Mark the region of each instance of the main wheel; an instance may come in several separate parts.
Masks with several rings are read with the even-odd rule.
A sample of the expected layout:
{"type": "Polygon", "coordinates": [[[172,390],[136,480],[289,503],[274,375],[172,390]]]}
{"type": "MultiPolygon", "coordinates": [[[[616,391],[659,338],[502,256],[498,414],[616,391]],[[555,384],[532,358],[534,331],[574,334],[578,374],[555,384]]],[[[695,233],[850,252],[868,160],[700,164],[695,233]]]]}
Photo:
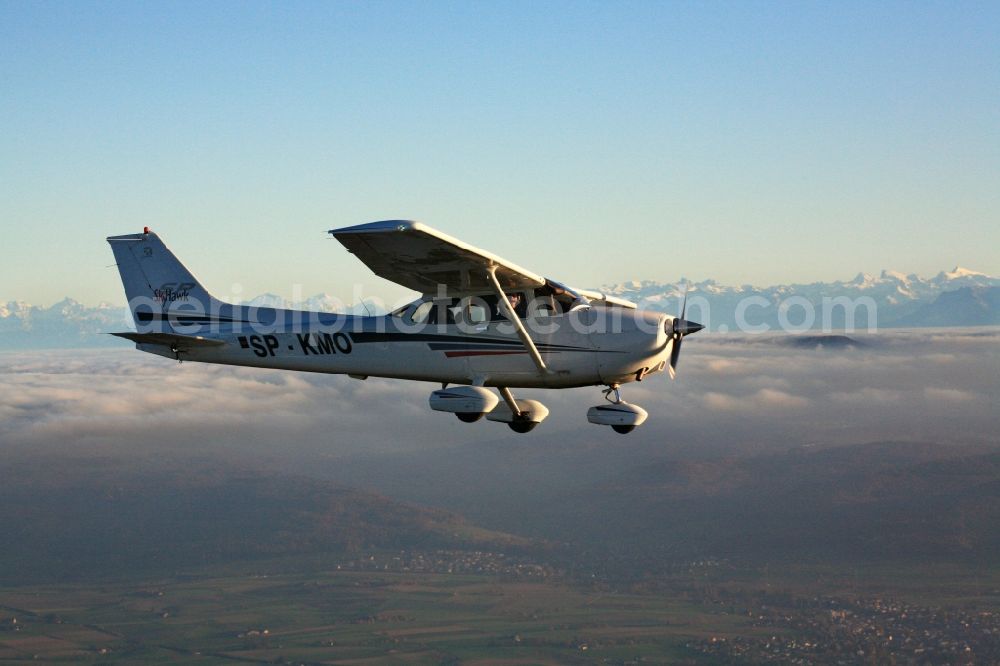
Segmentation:
{"type": "Polygon", "coordinates": [[[532,430],[538,423],[533,421],[521,420],[515,420],[508,423],[508,426],[515,432],[523,434],[532,430]]]}
{"type": "Polygon", "coordinates": [[[613,430],[621,434],[627,434],[633,431],[636,426],[632,425],[612,425],[613,430]]]}
{"type": "Polygon", "coordinates": [[[483,417],[485,413],[479,412],[468,412],[466,413],[456,413],[456,415],[460,421],[467,423],[471,423],[475,422],[479,420],[483,417]]]}

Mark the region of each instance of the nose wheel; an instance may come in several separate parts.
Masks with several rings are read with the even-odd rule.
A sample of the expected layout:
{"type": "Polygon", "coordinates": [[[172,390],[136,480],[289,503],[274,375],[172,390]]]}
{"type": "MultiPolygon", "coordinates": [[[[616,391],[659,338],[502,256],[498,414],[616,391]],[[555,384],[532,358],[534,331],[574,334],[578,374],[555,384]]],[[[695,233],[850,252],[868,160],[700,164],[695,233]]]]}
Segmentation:
{"type": "Polygon", "coordinates": [[[616,432],[622,434],[628,434],[645,421],[649,414],[643,408],[626,402],[622,399],[618,384],[612,384],[602,392],[608,404],[591,407],[587,413],[588,422],[600,425],[608,425],[616,432]]]}
{"type": "MultiPolygon", "coordinates": [[[[613,385],[602,391],[606,400],[612,404],[617,405],[621,405],[623,402],[620,392],[620,387],[617,385],[613,385]]],[[[636,425],[612,424],[611,426],[614,431],[621,434],[627,434],[631,432],[635,429],[636,425]]]]}

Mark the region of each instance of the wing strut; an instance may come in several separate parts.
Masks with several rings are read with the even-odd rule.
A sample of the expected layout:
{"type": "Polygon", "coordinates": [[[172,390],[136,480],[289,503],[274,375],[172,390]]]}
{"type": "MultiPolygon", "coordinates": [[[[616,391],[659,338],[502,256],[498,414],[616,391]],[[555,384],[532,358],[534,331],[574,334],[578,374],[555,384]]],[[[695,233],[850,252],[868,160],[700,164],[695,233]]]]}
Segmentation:
{"type": "Polygon", "coordinates": [[[499,387],[498,390],[500,392],[503,399],[510,409],[512,414],[516,416],[520,416],[521,412],[509,388],[505,387],[499,387]]]}
{"type": "Polygon", "coordinates": [[[498,296],[498,298],[503,305],[509,320],[514,324],[519,337],[527,349],[535,364],[543,374],[549,372],[538,350],[521,321],[517,315],[506,294],[502,288],[496,276],[496,266],[494,265],[488,269],[487,274],[498,296]]]}

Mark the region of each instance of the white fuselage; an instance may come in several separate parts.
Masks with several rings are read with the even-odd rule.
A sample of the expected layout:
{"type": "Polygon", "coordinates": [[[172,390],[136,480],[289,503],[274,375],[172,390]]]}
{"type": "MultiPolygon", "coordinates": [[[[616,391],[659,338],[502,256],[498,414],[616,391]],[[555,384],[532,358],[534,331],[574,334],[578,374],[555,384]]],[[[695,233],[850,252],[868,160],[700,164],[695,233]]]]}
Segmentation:
{"type": "Polygon", "coordinates": [[[213,347],[196,347],[178,354],[161,345],[139,344],[141,350],[182,360],[292,370],[488,386],[554,388],[626,383],[663,369],[670,351],[664,325],[667,315],[598,304],[580,311],[548,316],[525,322],[548,370],[538,369],[510,321],[489,321],[475,325],[441,324],[418,325],[394,315],[367,317],[235,306],[212,316],[196,316],[170,312],[159,322],[148,322],[159,330],[220,340],[227,344],[213,347]]]}

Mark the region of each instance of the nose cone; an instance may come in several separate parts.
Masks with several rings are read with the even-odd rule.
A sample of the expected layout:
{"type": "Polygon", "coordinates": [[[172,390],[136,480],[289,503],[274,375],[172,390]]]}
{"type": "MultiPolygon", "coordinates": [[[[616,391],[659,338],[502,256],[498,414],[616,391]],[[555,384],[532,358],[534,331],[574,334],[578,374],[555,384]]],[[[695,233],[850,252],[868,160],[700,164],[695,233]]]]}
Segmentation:
{"type": "Polygon", "coordinates": [[[682,335],[688,335],[694,333],[696,333],[705,327],[699,323],[694,322],[686,320],[681,320],[681,331],[682,335]]]}
{"type": "Polygon", "coordinates": [[[705,328],[699,323],[678,318],[675,318],[672,322],[671,331],[674,335],[682,337],[699,331],[705,328]]]}

